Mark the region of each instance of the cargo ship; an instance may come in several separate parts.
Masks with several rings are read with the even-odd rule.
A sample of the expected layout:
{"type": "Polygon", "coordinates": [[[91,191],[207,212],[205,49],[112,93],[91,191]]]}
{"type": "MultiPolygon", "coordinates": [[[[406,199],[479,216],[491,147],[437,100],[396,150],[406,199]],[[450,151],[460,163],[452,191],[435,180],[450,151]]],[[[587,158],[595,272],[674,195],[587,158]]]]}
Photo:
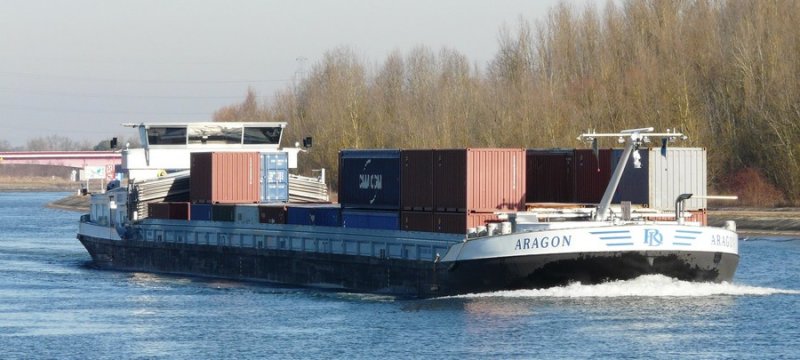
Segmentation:
{"type": "Polygon", "coordinates": [[[677,132],[655,133],[651,127],[606,134],[586,133],[578,137],[594,145],[590,150],[546,149],[344,150],[339,153],[338,203],[329,203],[323,169],[313,178],[290,174],[312,141],[305,138],[305,146],[279,147],[285,123],[200,123],[128,124],[140,130],[143,148],[123,150],[122,182],[112,182],[104,193],[91,195],[91,212],[81,217],[77,236],[98,268],[221,278],[421,298],[503,290],[542,288],[577,282],[589,284],[656,273],[687,281],[731,282],[738,263],[738,238],[733,221],[720,228],[705,226],[705,150],[678,152],[665,145],[685,136],[677,132]],[[624,149],[597,149],[598,139],[611,137],[624,143],[624,149]],[[644,149],[651,139],[662,139],[661,149],[644,149]],[[644,172],[646,180],[629,173],[644,172]],[[632,185],[617,192],[626,181],[632,185]]]}

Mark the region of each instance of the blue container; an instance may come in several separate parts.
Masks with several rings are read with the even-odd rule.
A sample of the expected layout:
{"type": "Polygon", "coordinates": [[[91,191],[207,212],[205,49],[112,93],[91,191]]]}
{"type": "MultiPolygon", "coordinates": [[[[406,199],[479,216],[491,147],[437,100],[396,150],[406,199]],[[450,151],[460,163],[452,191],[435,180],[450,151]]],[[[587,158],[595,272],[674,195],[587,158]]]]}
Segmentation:
{"type": "MultiPolygon", "coordinates": [[[[634,168],[634,162],[633,158],[628,159],[625,169],[614,196],[611,202],[617,204],[623,201],[629,201],[633,204],[644,205],[648,205],[649,193],[649,151],[645,148],[639,149],[641,168],[638,169],[634,168]]],[[[612,153],[612,173],[617,166],[623,153],[623,149],[615,149],[612,153]]]]}
{"type": "Polygon", "coordinates": [[[343,207],[369,209],[387,209],[394,210],[400,208],[400,185],[401,163],[399,150],[341,150],[339,161],[339,201],[343,207]]]}
{"type": "Polygon", "coordinates": [[[292,205],[287,207],[287,224],[296,225],[326,226],[337,227],[341,226],[341,210],[339,205],[335,204],[325,204],[323,205],[292,205]]]}
{"type": "Polygon", "coordinates": [[[260,203],[272,203],[287,202],[289,198],[288,175],[288,154],[285,152],[270,152],[268,153],[261,153],[261,175],[260,198],[260,203]]]}
{"type": "Polygon", "coordinates": [[[208,221],[212,220],[212,204],[191,204],[190,213],[190,220],[204,220],[208,221]]]}
{"type": "Polygon", "coordinates": [[[368,211],[362,210],[342,209],[342,226],[349,228],[381,229],[386,230],[399,230],[399,212],[395,211],[368,211]]]}

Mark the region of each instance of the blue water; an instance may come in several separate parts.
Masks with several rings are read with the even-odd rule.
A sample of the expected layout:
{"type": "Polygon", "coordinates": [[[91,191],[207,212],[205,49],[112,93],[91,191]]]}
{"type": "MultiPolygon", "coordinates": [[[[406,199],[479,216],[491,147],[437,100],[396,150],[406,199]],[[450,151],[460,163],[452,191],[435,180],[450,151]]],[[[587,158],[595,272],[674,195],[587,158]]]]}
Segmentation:
{"type": "Polygon", "coordinates": [[[43,208],[47,202],[63,197],[63,193],[0,193],[0,358],[105,358],[112,359],[135,358],[310,358],[490,358],[494,359],[517,358],[800,358],[800,239],[754,238],[740,242],[741,263],[732,284],[691,284],[659,276],[591,286],[575,285],[550,289],[492,293],[433,300],[401,300],[385,297],[172,276],[94,270],[88,266],[90,258],[75,237],[79,213],[43,208]]]}

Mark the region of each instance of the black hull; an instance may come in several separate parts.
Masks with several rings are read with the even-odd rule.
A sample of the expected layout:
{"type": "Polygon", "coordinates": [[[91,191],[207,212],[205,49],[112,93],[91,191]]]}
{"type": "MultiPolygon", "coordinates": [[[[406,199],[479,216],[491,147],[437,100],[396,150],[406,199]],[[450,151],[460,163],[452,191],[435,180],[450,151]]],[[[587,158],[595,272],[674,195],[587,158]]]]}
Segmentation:
{"type": "Polygon", "coordinates": [[[543,288],[567,284],[576,281],[586,284],[593,284],[611,280],[625,280],[648,274],[661,274],[686,281],[731,281],[739,260],[738,255],[723,253],[707,253],[670,251],[641,253],[625,252],[578,253],[500,258],[444,263],[435,263],[427,261],[377,258],[372,257],[295,251],[167,243],[127,240],[121,241],[107,240],[80,235],[78,237],[98,267],[117,270],[151,272],[224,278],[336,289],[423,298],[503,290],[543,288]]]}

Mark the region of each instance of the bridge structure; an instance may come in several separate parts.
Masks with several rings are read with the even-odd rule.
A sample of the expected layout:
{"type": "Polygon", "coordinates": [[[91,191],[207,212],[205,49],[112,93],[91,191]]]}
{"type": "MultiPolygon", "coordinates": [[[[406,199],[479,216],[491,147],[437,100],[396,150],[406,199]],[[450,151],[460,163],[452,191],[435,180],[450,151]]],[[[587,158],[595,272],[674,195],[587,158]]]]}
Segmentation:
{"type": "Polygon", "coordinates": [[[13,164],[53,165],[77,168],[83,168],[89,166],[109,166],[120,165],[122,162],[122,157],[120,152],[110,151],[17,151],[13,152],[0,152],[0,165],[13,164]]]}

